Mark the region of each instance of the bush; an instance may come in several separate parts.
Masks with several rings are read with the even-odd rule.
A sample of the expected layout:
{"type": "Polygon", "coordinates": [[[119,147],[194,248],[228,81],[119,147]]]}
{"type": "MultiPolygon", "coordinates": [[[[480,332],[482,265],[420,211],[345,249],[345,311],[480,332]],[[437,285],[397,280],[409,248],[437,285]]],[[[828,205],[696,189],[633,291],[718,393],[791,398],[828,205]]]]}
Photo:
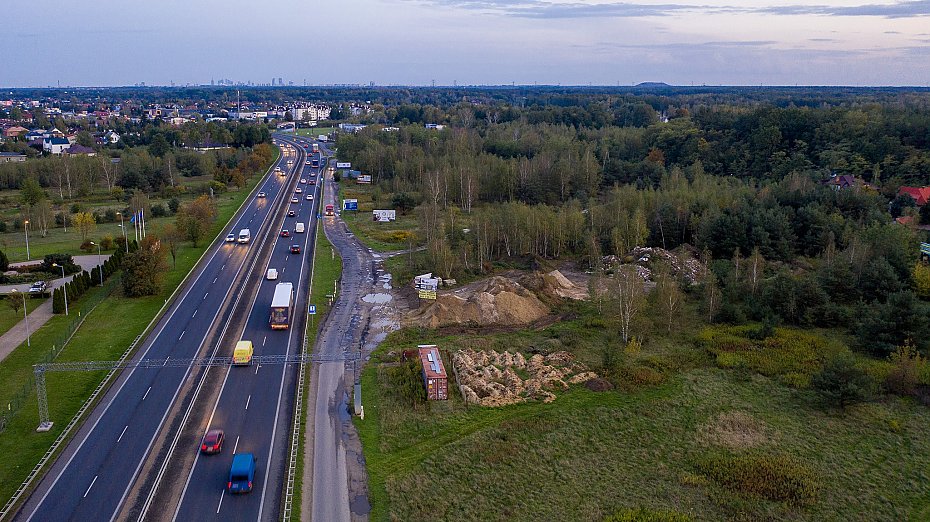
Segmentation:
{"type": "Polygon", "coordinates": [[[96,251],[96,245],[90,240],[86,240],[80,245],[80,249],[83,251],[90,253],[93,251],[96,251]]]}
{"type": "Polygon", "coordinates": [[[81,268],[73,262],[73,258],[70,254],[60,253],[55,253],[44,256],[43,261],[40,267],[40,270],[46,272],[60,275],[61,271],[60,268],[52,265],[56,264],[65,267],[65,275],[77,273],[81,268]]]}
{"type": "Polygon", "coordinates": [[[152,217],[157,218],[169,216],[167,208],[162,204],[158,204],[151,207],[151,211],[152,217]]]}
{"type": "Polygon", "coordinates": [[[117,217],[116,210],[111,208],[107,208],[104,213],[104,218],[105,222],[116,222],[118,218],[117,217]]]}
{"type": "Polygon", "coordinates": [[[65,309],[63,292],[59,287],[53,291],[53,302],[52,306],[54,314],[59,314],[64,313],[65,309]]]}
{"type": "Polygon", "coordinates": [[[0,233],[5,233],[8,231],[8,227],[6,222],[2,220],[0,220],[0,233]]]}
{"type": "Polygon", "coordinates": [[[740,455],[712,454],[702,458],[697,464],[698,469],[716,483],[735,493],[798,505],[811,503],[816,499],[819,487],[815,474],[789,457],[781,455],[740,455]]]}
{"type": "Polygon", "coordinates": [[[820,369],[823,361],[831,354],[837,353],[843,348],[837,343],[830,343],[822,336],[812,333],[786,328],[775,328],[770,324],[759,327],[745,326],[729,327],[725,326],[709,327],[702,330],[697,337],[697,343],[715,357],[718,365],[725,368],[742,367],[770,377],[788,374],[811,375],[820,369]]]}
{"type": "Polygon", "coordinates": [[[9,268],[9,262],[8,258],[3,251],[0,251],[0,271],[7,271],[9,268]]]}
{"type": "Polygon", "coordinates": [[[172,214],[176,214],[179,209],[181,204],[179,199],[176,197],[172,197],[168,202],[168,208],[172,214]]]}
{"type": "Polygon", "coordinates": [[[812,387],[820,391],[823,397],[830,403],[844,408],[849,405],[866,400],[871,394],[873,382],[867,373],[856,366],[850,355],[846,354],[840,354],[827,361],[821,370],[812,376],[811,383],[812,387]]]}
{"type": "Polygon", "coordinates": [[[919,374],[922,366],[926,366],[926,362],[910,342],[906,342],[903,346],[899,347],[889,358],[893,366],[884,379],[884,387],[888,392],[899,395],[912,395],[915,391],[919,382],[919,374]]]}

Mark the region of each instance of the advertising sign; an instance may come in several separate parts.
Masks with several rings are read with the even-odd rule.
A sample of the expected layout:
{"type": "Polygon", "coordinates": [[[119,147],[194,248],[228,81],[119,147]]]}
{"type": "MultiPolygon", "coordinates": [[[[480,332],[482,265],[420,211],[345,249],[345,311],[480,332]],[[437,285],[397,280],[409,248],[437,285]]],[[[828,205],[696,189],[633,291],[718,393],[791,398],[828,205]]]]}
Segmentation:
{"type": "Polygon", "coordinates": [[[395,210],[373,210],[373,221],[383,222],[396,221],[396,214],[395,210]]]}
{"type": "Polygon", "coordinates": [[[371,182],[371,175],[359,175],[357,181],[357,183],[362,184],[370,184],[371,182]]]}
{"type": "Polygon", "coordinates": [[[437,292],[434,290],[418,290],[418,297],[422,299],[437,300],[437,292]]]}
{"type": "Polygon", "coordinates": [[[339,169],[351,169],[351,165],[352,166],[351,162],[336,162],[336,168],[339,169]]]}
{"type": "Polygon", "coordinates": [[[353,210],[358,211],[358,203],[357,199],[343,199],[343,210],[353,210]]]}

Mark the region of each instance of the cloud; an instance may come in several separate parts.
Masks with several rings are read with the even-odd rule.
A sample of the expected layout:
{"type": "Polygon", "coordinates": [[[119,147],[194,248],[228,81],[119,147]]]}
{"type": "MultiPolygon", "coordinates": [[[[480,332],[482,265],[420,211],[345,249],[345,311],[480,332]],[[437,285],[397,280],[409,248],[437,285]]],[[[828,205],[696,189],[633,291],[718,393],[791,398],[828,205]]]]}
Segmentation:
{"type": "Polygon", "coordinates": [[[496,12],[507,16],[546,19],[589,18],[630,18],[670,16],[687,13],[715,14],[724,13],[753,13],[791,16],[798,15],[811,15],[844,17],[871,16],[890,18],[905,18],[930,16],[930,0],[900,0],[891,4],[865,4],[856,6],[800,5],[750,7],[735,5],[694,5],[670,3],[666,4],[648,4],[625,2],[591,3],[538,0],[420,0],[430,5],[496,12]]]}

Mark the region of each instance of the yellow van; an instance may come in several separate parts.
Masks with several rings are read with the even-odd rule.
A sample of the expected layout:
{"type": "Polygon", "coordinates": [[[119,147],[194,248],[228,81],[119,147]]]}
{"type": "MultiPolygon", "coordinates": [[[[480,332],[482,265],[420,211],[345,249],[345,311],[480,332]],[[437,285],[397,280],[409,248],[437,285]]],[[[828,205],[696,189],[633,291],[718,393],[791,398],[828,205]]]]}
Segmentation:
{"type": "Polygon", "coordinates": [[[233,358],[233,365],[251,365],[254,350],[252,342],[247,340],[243,340],[238,342],[235,348],[233,358]]]}

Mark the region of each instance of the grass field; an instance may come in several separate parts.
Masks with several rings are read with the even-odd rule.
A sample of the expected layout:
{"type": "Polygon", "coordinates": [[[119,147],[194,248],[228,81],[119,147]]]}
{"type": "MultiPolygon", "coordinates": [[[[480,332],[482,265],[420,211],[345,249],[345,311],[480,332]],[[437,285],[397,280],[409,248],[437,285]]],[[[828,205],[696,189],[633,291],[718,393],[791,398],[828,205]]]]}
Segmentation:
{"type": "Polygon", "coordinates": [[[384,223],[373,221],[371,211],[375,209],[392,209],[393,205],[390,200],[391,194],[385,193],[376,185],[359,185],[353,180],[341,180],[339,187],[339,199],[358,199],[358,212],[343,211],[341,216],[354,234],[368,247],[380,252],[401,250],[419,246],[423,243],[416,232],[419,222],[413,213],[404,214],[397,212],[397,221],[384,223]]]}
{"type": "MultiPolygon", "coordinates": [[[[597,368],[601,349],[614,343],[592,306],[584,304],[564,309],[573,316],[544,330],[489,334],[442,335],[435,331],[403,330],[391,334],[362,375],[363,386],[368,390],[365,420],[355,419],[365,450],[374,520],[599,520],[622,509],[643,508],[672,511],[702,520],[926,520],[930,514],[930,409],[912,400],[886,397],[841,411],[825,408],[812,390],[782,378],[796,369],[790,364],[775,366],[785,353],[774,353],[770,361],[758,357],[735,369],[719,368],[717,358],[693,338],[697,328],[647,342],[641,353],[624,357],[625,372],[647,367],[661,378],[647,383],[635,380],[613,391],[595,393],[579,385],[559,394],[553,403],[532,402],[501,408],[466,407],[450,383],[450,401],[415,410],[398,400],[379,371],[378,355],[428,341],[444,347],[529,351],[532,347],[570,350],[585,364],[597,368]],[[803,484],[810,496],[801,501],[774,500],[751,489],[754,481],[788,488],[803,484]],[[757,461],[787,462],[785,479],[757,461]],[[741,471],[733,463],[754,463],[741,471]]],[[[783,333],[786,347],[797,340],[788,332],[783,333]]]]}
{"type": "MultiPolygon", "coordinates": [[[[0,299],[0,335],[2,335],[19,322],[23,320],[22,300],[21,296],[17,295],[0,299]],[[19,311],[14,311],[10,306],[9,300],[14,298],[20,300],[20,307],[19,311]]],[[[27,313],[31,313],[36,308],[46,301],[47,298],[32,298],[27,296],[26,303],[27,309],[27,313]]]]}
{"type": "Polygon", "coordinates": [[[315,138],[322,134],[328,134],[334,131],[336,127],[314,127],[312,128],[303,128],[297,129],[296,133],[301,136],[307,136],[315,138]]]}
{"type": "MultiPolygon", "coordinates": [[[[56,361],[95,360],[113,360],[120,356],[136,336],[141,334],[216,236],[224,232],[228,221],[245,199],[252,187],[260,181],[262,175],[255,175],[241,191],[218,195],[218,217],[209,234],[209,240],[201,241],[197,248],[185,242],[178,252],[177,266],[167,272],[161,294],[144,298],[122,298],[120,291],[104,300],[89,316],[56,361]]],[[[6,456],[0,463],[0,503],[4,505],[107,372],[49,374],[48,379],[49,415],[56,425],[47,433],[34,432],[38,423],[36,398],[31,395],[0,437],[0,452],[6,456]]],[[[55,316],[33,336],[32,347],[27,349],[22,345],[0,364],[0,403],[5,405],[28,378],[34,364],[43,360],[53,340],[61,338],[71,318],[55,316]]],[[[72,305],[72,314],[88,297],[72,305]]],[[[88,294],[102,290],[94,287],[88,294]]]]}
{"type": "MultiPolygon", "coordinates": [[[[332,293],[333,283],[341,277],[342,267],[341,258],[326,237],[323,231],[322,222],[317,220],[317,233],[314,251],[314,266],[310,297],[310,303],[316,305],[317,314],[312,317],[311,324],[307,324],[308,334],[308,350],[312,350],[316,339],[316,333],[322,321],[330,309],[329,301],[326,295],[332,293]]],[[[303,460],[305,452],[304,436],[303,431],[298,450],[297,469],[295,481],[294,508],[290,520],[297,521],[301,520],[301,515],[300,509],[302,496],[303,460]]],[[[310,370],[310,365],[306,365],[305,387],[301,392],[305,398],[312,384],[309,378],[310,370]]],[[[305,423],[308,415],[313,415],[312,411],[305,409],[303,414],[305,423]]],[[[305,518],[310,518],[308,513],[305,518]]]]}

